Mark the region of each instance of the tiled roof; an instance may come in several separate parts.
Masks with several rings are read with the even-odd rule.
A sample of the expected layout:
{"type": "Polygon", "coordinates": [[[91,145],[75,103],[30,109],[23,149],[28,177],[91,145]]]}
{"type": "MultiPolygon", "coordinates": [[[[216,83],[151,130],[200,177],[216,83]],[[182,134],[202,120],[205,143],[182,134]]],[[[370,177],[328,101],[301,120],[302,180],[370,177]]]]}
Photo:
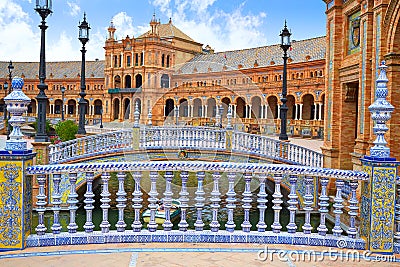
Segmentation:
{"type": "MultiPolygon", "coordinates": [[[[243,69],[254,68],[254,64],[257,60],[258,67],[264,67],[274,65],[270,63],[273,61],[275,65],[283,65],[283,52],[279,45],[266,46],[239,50],[220,52],[212,54],[199,54],[182,66],[178,71],[178,73],[183,74],[218,72],[222,71],[225,65],[227,70],[237,70],[240,63],[243,69]]],[[[288,57],[292,60],[291,63],[296,63],[316,60],[325,59],[326,42],[325,37],[317,37],[315,38],[297,41],[292,41],[292,50],[288,51],[288,57]]]]}
{"type": "MultiPolygon", "coordinates": [[[[76,78],[81,72],[81,61],[65,61],[63,62],[46,62],[46,78],[49,79],[51,78],[54,79],[76,78]]],[[[26,79],[36,79],[39,73],[39,62],[13,62],[14,69],[12,70],[13,76],[20,76],[24,75],[26,79]]],[[[104,70],[105,64],[104,60],[100,60],[96,61],[86,61],[85,70],[87,78],[93,77],[98,78],[104,78],[104,70]]],[[[8,77],[8,68],[9,62],[0,61],[0,78],[8,77]]]]}
{"type": "MultiPolygon", "coordinates": [[[[179,29],[176,27],[171,23],[166,23],[168,24],[162,24],[158,25],[158,30],[159,36],[165,38],[169,37],[169,38],[173,37],[177,37],[182,39],[187,40],[194,42],[195,42],[193,39],[184,33],[179,29]]],[[[143,38],[147,36],[151,31],[150,30],[145,33],[139,36],[138,38],[143,38]]]]}

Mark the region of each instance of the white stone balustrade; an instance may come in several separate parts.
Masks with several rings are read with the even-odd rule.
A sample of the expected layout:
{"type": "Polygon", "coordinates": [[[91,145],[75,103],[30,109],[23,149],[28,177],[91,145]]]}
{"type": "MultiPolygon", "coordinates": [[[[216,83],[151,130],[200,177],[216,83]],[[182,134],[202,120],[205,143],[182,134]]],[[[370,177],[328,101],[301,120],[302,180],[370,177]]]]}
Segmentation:
{"type": "Polygon", "coordinates": [[[39,193],[37,200],[38,224],[33,226],[37,234],[30,235],[27,241],[28,246],[67,244],[77,244],[119,242],[221,242],[292,243],[296,238],[296,244],[328,246],[340,246],[336,242],[344,239],[348,248],[363,248],[365,242],[357,237],[354,216],[359,210],[359,204],[354,196],[348,204],[344,202],[341,195],[341,185],[345,181],[351,182],[354,194],[360,181],[369,179],[367,173],[354,171],[316,168],[292,165],[188,161],[153,161],[154,162],[88,163],[44,165],[29,166],[26,171],[30,175],[37,175],[39,182],[39,193]],[[69,221],[68,227],[61,229],[59,221],[59,182],[61,175],[68,175],[71,190],[76,190],[76,182],[77,174],[84,174],[86,185],[84,196],[85,222],[83,231],[76,231],[76,204],[77,192],[71,192],[68,203],[69,221]],[[334,202],[335,223],[332,234],[327,234],[325,222],[327,182],[331,178],[336,178],[337,192],[334,202]],[[161,229],[156,227],[154,213],[148,225],[141,225],[140,214],[145,208],[155,211],[155,203],[159,200],[158,195],[164,196],[166,219],[161,229]],[[98,172],[101,186],[102,222],[95,223],[92,218],[94,177],[98,172]],[[170,217],[171,202],[175,194],[182,202],[182,214],[178,226],[178,230],[174,230],[170,217]],[[48,207],[44,180],[53,180],[53,210],[53,220],[44,220],[44,212],[48,207]],[[296,188],[304,179],[306,183],[305,196],[302,205],[305,212],[305,222],[299,225],[297,210],[297,196],[303,194],[296,188]],[[283,191],[285,183],[289,189],[290,220],[287,225],[282,225],[283,191]],[[118,189],[116,203],[110,203],[109,179],[112,172],[117,173],[118,189]],[[134,210],[134,220],[130,230],[126,228],[127,224],[125,210],[127,203],[131,203],[134,210]],[[142,193],[144,189],[139,182],[143,179],[150,179],[152,184],[149,194],[149,202],[143,200],[142,193]],[[109,209],[118,209],[118,221],[115,226],[115,230],[110,230],[109,209]],[[344,208],[348,208],[352,211],[350,224],[343,228],[342,212],[344,208]],[[310,190],[314,179],[321,184],[320,202],[313,204],[313,199],[317,199],[318,191],[310,190]],[[265,188],[267,181],[272,184],[273,207],[265,205],[269,194],[265,188]],[[319,213],[320,221],[318,228],[310,224],[310,212],[319,213]],[[195,177],[197,188],[196,192],[187,189],[187,180],[189,176],[195,177]],[[267,225],[264,215],[267,209],[272,209],[274,216],[273,224],[267,225]],[[135,183],[129,191],[124,180],[128,173],[132,173],[135,183]],[[163,176],[165,180],[164,192],[157,192],[155,182],[163,176]],[[241,177],[244,182],[244,192],[238,192],[234,185],[235,180],[241,177]],[[256,207],[260,216],[258,221],[251,220],[250,210],[256,207]],[[233,222],[234,214],[244,212],[244,217],[241,222],[233,222]],[[203,190],[205,173],[211,177],[207,190],[203,190]],[[180,191],[176,186],[176,181],[172,184],[173,176],[183,183],[180,191]],[[206,205],[213,214],[205,220],[204,209],[206,205]],[[258,183],[261,191],[251,189],[250,183],[258,183]],[[221,220],[220,213],[227,212],[226,225],[221,220]],[[224,180],[228,185],[228,191],[224,193],[221,187],[224,180]],[[192,208],[192,220],[188,224],[187,213],[192,208]],[[283,227],[287,228],[289,232],[281,232],[283,227]],[[234,204],[240,198],[242,203],[234,204]],[[268,226],[273,231],[265,231],[268,226]],[[343,236],[342,232],[347,232],[348,236],[343,236]],[[227,230],[220,229],[223,224],[227,230]],[[226,180],[221,179],[225,174],[226,180]]]}

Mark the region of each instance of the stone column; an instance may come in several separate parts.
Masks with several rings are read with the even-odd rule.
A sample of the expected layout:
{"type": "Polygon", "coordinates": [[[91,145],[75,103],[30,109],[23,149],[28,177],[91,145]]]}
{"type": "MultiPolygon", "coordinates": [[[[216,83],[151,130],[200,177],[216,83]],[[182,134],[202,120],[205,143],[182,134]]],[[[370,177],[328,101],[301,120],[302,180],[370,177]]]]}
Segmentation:
{"type": "Polygon", "coordinates": [[[322,120],[322,103],[319,103],[319,115],[318,120],[322,120]]]}
{"type": "Polygon", "coordinates": [[[365,172],[369,174],[369,180],[362,182],[361,198],[360,227],[360,233],[367,241],[367,249],[372,252],[389,253],[393,253],[394,249],[394,238],[396,194],[396,188],[397,168],[399,165],[395,158],[390,158],[390,148],[386,146],[387,143],[384,136],[388,128],[385,123],[390,119],[394,108],[386,99],[388,93],[387,86],[388,78],[387,80],[385,61],[380,67],[380,75],[376,81],[375,102],[369,108],[374,127],[373,128],[376,139],[373,146],[370,150],[370,156],[365,156],[361,160],[365,172]]]}
{"type": "Polygon", "coordinates": [[[317,120],[317,104],[316,103],[312,104],[314,105],[314,120],[317,120]]]}
{"type": "Polygon", "coordinates": [[[0,215],[1,213],[0,223],[2,227],[2,233],[0,236],[0,250],[13,250],[24,249],[26,246],[26,238],[31,232],[32,196],[32,180],[25,173],[26,168],[33,164],[33,159],[35,155],[32,151],[27,149],[27,142],[23,138],[20,128],[25,121],[21,116],[27,109],[27,107],[31,101],[22,91],[24,83],[23,79],[16,77],[12,80],[12,85],[13,91],[8,95],[4,99],[8,111],[11,115],[9,122],[13,127],[10,137],[6,142],[5,150],[0,151],[0,170],[1,174],[0,185],[0,192],[3,192],[3,197],[0,198],[0,215]]]}
{"type": "Polygon", "coordinates": [[[302,110],[303,104],[299,104],[299,120],[302,120],[302,110]]]}

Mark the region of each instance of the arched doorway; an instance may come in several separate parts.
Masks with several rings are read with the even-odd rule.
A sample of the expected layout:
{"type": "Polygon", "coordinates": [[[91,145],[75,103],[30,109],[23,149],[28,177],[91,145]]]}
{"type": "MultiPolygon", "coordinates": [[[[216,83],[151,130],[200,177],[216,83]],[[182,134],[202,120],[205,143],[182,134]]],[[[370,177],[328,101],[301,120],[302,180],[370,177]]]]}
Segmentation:
{"type": "Polygon", "coordinates": [[[276,119],[278,118],[278,101],[276,96],[269,96],[267,99],[268,105],[269,107],[267,111],[267,118],[276,119]]]}
{"type": "Polygon", "coordinates": [[[69,101],[68,99],[67,106],[67,113],[68,115],[72,115],[76,114],[76,101],[72,99],[70,99],[69,101]]]}
{"type": "Polygon", "coordinates": [[[167,99],[165,105],[165,116],[173,116],[174,114],[174,100],[170,99],[167,99]]]}
{"type": "Polygon", "coordinates": [[[222,116],[225,117],[226,117],[228,112],[228,108],[231,102],[230,98],[226,97],[224,97],[224,99],[223,97],[221,101],[222,103],[223,111],[222,116]]]}
{"type": "Polygon", "coordinates": [[[125,78],[125,88],[131,88],[132,86],[132,79],[130,75],[126,75],[125,78]]]}
{"type": "Polygon", "coordinates": [[[63,103],[62,100],[58,99],[56,101],[55,99],[54,106],[54,114],[61,114],[62,112],[62,107],[63,103]]]}
{"type": "Polygon", "coordinates": [[[184,99],[180,99],[179,104],[179,116],[182,117],[188,117],[188,103],[187,99],[183,98],[184,99]]]}
{"type": "Polygon", "coordinates": [[[142,76],[141,74],[137,74],[135,77],[135,88],[140,88],[142,85],[142,76]]]}
{"type": "Polygon", "coordinates": [[[130,99],[126,98],[125,97],[124,102],[123,108],[124,114],[123,113],[124,120],[126,120],[130,118],[130,99]]]}
{"type": "Polygon", "coordinates": [[[113,107],[113,119],[115,120],[119,119],[120,105],[120,101],[117,97],[115,100],[114,98],[113,107]]]}
{"type": "Polygon", "coordinates": [[[193,101],[193,117],[202,117],[202,103],[201,99],[197,98],[196,97],[193,101]]]}
{"type": "Polygon", "coordinates": [[[302,116],[303,120],[313,120],[314,118],[314,114],[315,110],[314,109],[314,99],[313,95],[309,94],[307,94],[303,96],[303,105],[302,116]]]}
{"type": "Polygon", "coordinates": [[[287,98],[287,104],[286,102],[288,109],[287,118],[290,119],[295,119],[296,110],[295,107],[295,97],[292,95],[288,95],[287,98]]]}
{"type": "Polygon", "coordinates": [[[254,96],[251,101],[252,105],[251,111],[252,111],[251,117],[254,118],[261,118],[261,98],[257,96],[254,96]]]}
{"type": "Polygon", "coordinates": [[[246,113],[245,111],[246,103],[243,97],[239,97],[236,102],[237,107],[236,108],[236,112],[238,117],[241,118],[245,118],[246,113]]]}
{"type": "Polygon", "coordinates": [[[114,78],[114,88],[121,88],[121,77],[118,75],[117,74],[114,78]]]}
{"type": "Polygon", "coordinates": [[[94,101],[94,115],[100,115],[102,111],[102,101],[98,99],[94,101]]]}
{"type": "Polygon", "coordinates": [[[216,116],[216,102],[214,98],[208,98],[207,101],[207,117],[211,118],[216,116]]]}

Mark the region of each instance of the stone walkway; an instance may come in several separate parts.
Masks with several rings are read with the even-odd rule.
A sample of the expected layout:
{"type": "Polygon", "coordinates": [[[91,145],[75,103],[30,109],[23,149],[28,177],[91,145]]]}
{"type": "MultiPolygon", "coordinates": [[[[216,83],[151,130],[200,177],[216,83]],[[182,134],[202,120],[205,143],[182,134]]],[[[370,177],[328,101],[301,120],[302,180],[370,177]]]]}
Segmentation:
{"type": "Polygon", "coordinates": [[[136,244],[127,243],[125,244],[109,244],[77,246],[68,246],[33,248],[28,248],[22,251],[0,252],[0,266],[5,267],[41,267],[60,266],[65,267],[70,266],[77,267],[81,266],[110,267],[128,267],[163,266],[167,267],[174,266],[225,266],[229,267],[242,266],[326,266],[334,267],[339,266],[361,266],[366,267],[378,265],[383,266],[400,266],[400,256],[373,254],[361,251],[343,250],[335,248],[308,247],[304,246],[248,244],[219,244],[197,243],[169,244],[158,243],[136,244]]]}

